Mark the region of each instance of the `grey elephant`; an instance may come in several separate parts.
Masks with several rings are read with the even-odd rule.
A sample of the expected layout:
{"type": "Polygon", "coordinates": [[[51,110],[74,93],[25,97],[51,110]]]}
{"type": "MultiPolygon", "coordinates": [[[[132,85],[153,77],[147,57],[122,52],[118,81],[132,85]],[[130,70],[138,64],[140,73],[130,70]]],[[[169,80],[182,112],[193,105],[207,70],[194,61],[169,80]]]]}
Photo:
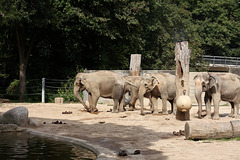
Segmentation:
{"type": "Polygon", "coordinates": [[[230,73],[212,73],[202,72],[197,74],[194,78],[195,84],[195,97],[197,101],[198,105],[198,118],[202,118],[202,102],[201,98],[202,92],[205,92],[205,96],[204,98],[206,106],[207,114],[207,118],[211,118],[211,102],[213,99],[214,109],[214,114],[213,119],[219,119],[219,104],[221,100],[226,101],[228,101],[231,105],[231,112],[228,116],[237,118],[239,117],[239,113],[240,93],[240,78],[238,75],[230,73]]]}
{"type": "MultiPolygon", "coordinates": [[[[131,96],[131,98],[128,103],[129,105],[129,109],[127,110],[131,111],[135,110],[135,106],[136,102],[139,98],[138,99],[138,94],[141,83],[142,77],[140,76],[125,76],[123,77],[134,85],[135,86],[130,85],[129,84],[127,88],[126,86],[126,92],[130,92],[131,96]]],[[[144,93],[144,97],[146,98],[150,98],[149,99],[151,103],[150,94],[148,91],[145,95],[144,93]]],[[[151,107],[151,104],[150,105],[151,107]]]]}
{"type": "Polygon", "coordinates": [[[88,73],[79,73],[77,74],[76,79],[74,83],[74,93],[77,99],[82,103],[86,110],[90,112],[94,112],[98,111],[96,107],[98,99],[101,97],[106,98],[110,98],[114,100],[113,112],[123,111],[123,95],[125,91],[125,86],[131,83],[126,80],[120,75],[116,73],[109,71],[96,71],[98,72],[88,73]],[[88,92],[89,107],[84,103],[79,93],[85,90],[88,92]]]}
{"type": "Polygon", "coordinates": [[[168,100],[171,104],[171,113],[177,114],[176,113],[176,104],[175,106],[176,91],[175,76],[168,73],[156,73],[149,76],[146,76],[142,78],[141,83],[139,90],[138,95],[141,105],[141,115],[144,115],[143,106],[144,108],[143,97],[145,96],[150,97],[152,105],[153,105],[153,113],[156,114],[158,113],[157,100],[157,98],[161,98],[162,100],[162,113],[164,114],[168,114],[167,107],[167,102],[168,100]]]}

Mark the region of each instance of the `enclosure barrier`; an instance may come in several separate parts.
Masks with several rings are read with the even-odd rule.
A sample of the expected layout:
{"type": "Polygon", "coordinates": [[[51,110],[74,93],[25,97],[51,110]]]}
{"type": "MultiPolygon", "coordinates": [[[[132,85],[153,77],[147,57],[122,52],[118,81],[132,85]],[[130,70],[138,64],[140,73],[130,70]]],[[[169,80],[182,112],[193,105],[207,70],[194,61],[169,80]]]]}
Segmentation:
{"type": "Polygon", "coordinates": [[[204,60],[210,64],[215,65],[225,65],[223,66],[229,65],[233,65],[237,66],[240,65],[240,57],[230,57],[218,56],[214,56],[204,55],[202,56],[204,60]]]}

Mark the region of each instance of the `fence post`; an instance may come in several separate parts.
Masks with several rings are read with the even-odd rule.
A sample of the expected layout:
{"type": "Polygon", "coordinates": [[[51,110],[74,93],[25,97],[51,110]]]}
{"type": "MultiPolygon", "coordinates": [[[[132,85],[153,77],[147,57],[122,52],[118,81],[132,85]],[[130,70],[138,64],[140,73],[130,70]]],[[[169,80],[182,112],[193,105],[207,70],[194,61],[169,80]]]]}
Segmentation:
{"type": "Polygon", "coordinates": [[[45,78],[42,78],[42,103],[45,103],[45,78]]]}

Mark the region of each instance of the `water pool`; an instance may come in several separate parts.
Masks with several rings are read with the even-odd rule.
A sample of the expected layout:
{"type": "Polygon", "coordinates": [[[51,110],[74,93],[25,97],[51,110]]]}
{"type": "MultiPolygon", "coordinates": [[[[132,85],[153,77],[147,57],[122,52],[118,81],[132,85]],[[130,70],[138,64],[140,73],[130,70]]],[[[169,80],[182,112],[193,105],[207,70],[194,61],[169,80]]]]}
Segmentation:
{"type": "Polygon", "coordinates": [[[1,133],[0,138],[0,160],[13,160],[18,159],[41,160],[94,160],[97,158],[95,153],[87,149],[77,145],[75,145],[65,141],[57,140],[39,136],[32,135],[24,132],[13,132],[15,133],[9,132],[11,133],[1,133]]]}

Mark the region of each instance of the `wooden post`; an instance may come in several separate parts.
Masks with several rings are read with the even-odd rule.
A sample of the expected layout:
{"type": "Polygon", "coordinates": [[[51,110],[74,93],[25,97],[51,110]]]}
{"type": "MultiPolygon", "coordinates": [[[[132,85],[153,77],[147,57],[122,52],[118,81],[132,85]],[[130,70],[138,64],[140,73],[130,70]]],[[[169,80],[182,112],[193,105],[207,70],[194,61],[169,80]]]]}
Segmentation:
{"type": "Polygon", "coordinates": [[[130,71],[129,75],[132,76],[139,76],[140,74],[141,57],[141,54],[131,54],[130,67],[130,71]]]}
{"type": "MultiPolygon", "coordinates": [[[[176,42],[175,48],[175,52],[176,70],[176,89],[177,87],[176,95],[176,99],[180,96],[184,94],[184,90],[185,91],[185,95],[189,96],[189,70],[190,52],[191,52],[188,48],[188,41],[184,41],[180,42],[176,42]]],[[[182,111],[177,110],[176,117],[179,120],[189,120],[190,118],[190,116],[189,111],[185,112],[180,112],[182,111]]]]}

